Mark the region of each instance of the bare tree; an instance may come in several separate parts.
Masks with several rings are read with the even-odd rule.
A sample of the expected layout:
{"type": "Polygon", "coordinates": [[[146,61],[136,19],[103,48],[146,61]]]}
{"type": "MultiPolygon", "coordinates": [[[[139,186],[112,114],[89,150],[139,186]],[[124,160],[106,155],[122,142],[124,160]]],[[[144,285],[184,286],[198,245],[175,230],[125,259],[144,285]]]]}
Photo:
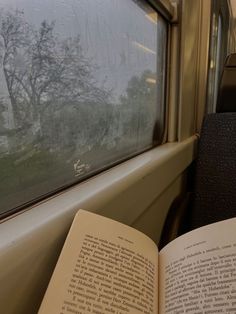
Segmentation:
{"type": "Polygon", "coordinates": [[[1,61],[7,88],[10,100],[12,105],[15,124],[17,125],[21,118],[21,112],[22,110],[21,105],[18,100],[21,92],[21,81],[24,74],[19,67],[21,55],[24,51],[24,47],[29,46],[29,31],[28,24],[24,21],[22,11],[17,10],[13,12],[2,12],[0,16],[0,59],[1,61]]]}
{"type": "Polygon", "coordinates": [[[54,33],[55,22],[51,22],[43,21],[37,31],[25,21],[23,12],[16,11],[1,14],[0,19],[0,52],[3,70],[12,107],[16,126],[26,125],[26,121],[32,124],[38,123],[39,127],[42,127],[41,120],[47,106],[59,106],[65,103],[76,106],[80,103],[90,102],[105,103],[108,96],[107,92],[97,87],[95,82],[91,74],[93,67],[90,61],[83,56],[79,36],[63,40],[59,40],[54,33]]]}
{"type": "Polygon", "coordinates": [[[5,104],[3,100],[2,99],[1,97],[0,99],[0,136],[3,135],[5,135],[6,129],[4,126],[5,122],[4,113],[6,110],[7,109],[5,104]]]}

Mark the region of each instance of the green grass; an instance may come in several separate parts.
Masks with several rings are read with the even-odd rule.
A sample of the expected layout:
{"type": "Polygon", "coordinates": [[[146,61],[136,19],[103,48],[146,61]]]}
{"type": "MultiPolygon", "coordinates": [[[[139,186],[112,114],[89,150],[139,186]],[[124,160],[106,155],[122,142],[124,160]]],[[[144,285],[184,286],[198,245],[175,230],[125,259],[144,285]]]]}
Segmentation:
{"type": "Polygon", "coordinates": [[[8,208],[16,207],[20,204],[39,196],[47,193],[67,183],[72,178],[74,174],[72,166],[65,163],[63,156],[58,156],[58,154],[54,154],[46,151],[36,151],[28,149],[18,153],[10,154],[0,159],[0,212],[4,211],[8,208]]]}

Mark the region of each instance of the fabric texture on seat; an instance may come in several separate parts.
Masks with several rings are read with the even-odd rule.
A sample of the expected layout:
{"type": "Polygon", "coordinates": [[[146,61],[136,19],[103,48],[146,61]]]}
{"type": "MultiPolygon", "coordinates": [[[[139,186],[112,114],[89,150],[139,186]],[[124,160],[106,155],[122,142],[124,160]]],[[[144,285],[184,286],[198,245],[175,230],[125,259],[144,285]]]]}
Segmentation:
{"type": "Polygon", "coordinates": [[[199,146],[198,155],[196,163],[196,168],[193,197],[192,202],[192,208],[188,210],[189,214],[187,221],[188,229],[191,230],[204,225],[218,221],[236,216],[236,113],[222,113],[218,114],[210,114],[206,116],[203,123],[199,146]]]}

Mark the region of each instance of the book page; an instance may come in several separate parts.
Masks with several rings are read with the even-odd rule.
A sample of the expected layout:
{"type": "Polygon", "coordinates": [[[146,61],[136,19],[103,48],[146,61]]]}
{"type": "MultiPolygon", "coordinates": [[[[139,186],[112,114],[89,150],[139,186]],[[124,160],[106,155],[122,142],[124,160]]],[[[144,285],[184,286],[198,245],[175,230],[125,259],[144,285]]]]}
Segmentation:
{"type": "Polygon", "coordinates": [[[197,229],[178,238],[170,243],[160,251],[159,258],[159,295],[160,299],[159,310],[159,314],[173,314],[184,313],[197,314],[236,313],[236,218],[212,224],[198,229],[197,229]]]}
{"type": "Polygon", "coordinates": [[[132,228],[107,218],[88,212],[80,210],[77,214],[72,225],[56,267],[39,311],[40,314],[80,314],[88,313],[101,314],[110,313],[119,314],[136,313],[157,314],[157,289],[158,251],[154,242],[145,235],[138,231],[132,228]]]}

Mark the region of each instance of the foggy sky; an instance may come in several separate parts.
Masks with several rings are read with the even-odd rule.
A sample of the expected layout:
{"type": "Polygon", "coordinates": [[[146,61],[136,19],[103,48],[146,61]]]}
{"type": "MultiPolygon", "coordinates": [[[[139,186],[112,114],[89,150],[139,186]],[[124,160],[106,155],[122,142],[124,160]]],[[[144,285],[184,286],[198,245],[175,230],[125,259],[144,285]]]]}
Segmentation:
{"type": "MultiPolygon", "coordinates": [[[[63,39],[69,37],[80,35],[83,54],[91,60],[92,64],[97,65],[97,70],[92,73],[99,85],[112,90],[113,96],[116,98],[123,94],[131,77],[135,75],[140,75],[143,71],[148,69],[155,73],[156,65],[157,38],[158,36],[157,25],[151,21],[145,16],[147,13],[131,0],[0,0],[0,9],[11,10],[19,9],[24,11],[25,19],[37,29],[43,20],[51,21],[55,21],[55,31],[58,37],[63,39]],[[141,47],[146,47],[146,50],[141,47]]],[[[1,82],[1,92],[3,92],[3,82],[1,82]]],[[[148,12],[153,11],[149,7],[148,12]]]]}
{"type": "Polygon", "coordinates": [[[104,85],[108,88],[113,90],[113,94],[119,95],[124,92],[128,82],[133,75],[140,75],[145,70],[149,69],[154,73],[156,69],[156,56],[153,52],[146,51],[138,46],[137,43],[146,47],[151,51],[155,52],[157,44],[157,26],[144,16],[147,13],[131,0],[0,0],[0,8],[7,10],[13,10],[18,9],[23,10],[26,20],[37,28],[43,20],[51,21],[55,21],[55,32],[59,38],[73,37],[79,34],[81,39],[83,54],[92,60],[92,63],[96,65],[98,69],[93,75],[100,85],[104,85]]]}

